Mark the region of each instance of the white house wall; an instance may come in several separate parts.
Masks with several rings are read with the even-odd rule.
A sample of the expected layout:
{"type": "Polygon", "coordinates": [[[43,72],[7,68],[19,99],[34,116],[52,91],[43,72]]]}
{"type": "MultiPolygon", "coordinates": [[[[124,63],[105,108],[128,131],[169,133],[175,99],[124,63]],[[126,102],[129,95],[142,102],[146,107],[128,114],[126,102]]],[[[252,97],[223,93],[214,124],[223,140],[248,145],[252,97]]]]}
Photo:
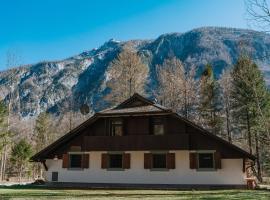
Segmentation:
{"type": "Polygon", "coordinates": [[[176,168],[166,171],[152,171],[148,169],[144,169],[144,154],[147,151],[130,151],[131,157],[130,168],[123,171],[108,171],[105,169],[101,169],[101,154],[106,152],[89,152],[90,155],[89,168],[81,170],[62,169],[62,160],[47,160],[46,163],[48,167],[46,174],[47,181],[51,181],[51,176],[52,172],[58,172],[58,182],[67,182],[90,183],[118,183],[141,184],[205,184],[226,185],[224,184],[233,185],[244,185],[245,181],[244,179],[245,175],[242,171],[242,159],[222,159],[222,169],[215,171],[199,171],[189,168],[189,151],[169,151],[175,153],[176,162],[175,163],[176,168]]]}

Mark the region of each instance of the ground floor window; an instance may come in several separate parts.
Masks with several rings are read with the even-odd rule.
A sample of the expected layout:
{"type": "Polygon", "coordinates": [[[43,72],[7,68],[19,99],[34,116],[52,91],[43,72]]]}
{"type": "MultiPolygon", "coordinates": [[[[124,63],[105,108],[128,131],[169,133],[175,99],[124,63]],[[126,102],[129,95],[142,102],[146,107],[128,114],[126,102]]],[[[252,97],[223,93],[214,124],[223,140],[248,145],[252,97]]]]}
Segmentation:
{"type": "Polygon", "coordinates": [[[109,168],[114,169],[122,169],[123,167],[123,155],[121,154],[109,154],[109,168]]]}
{"type": "Polygon", "coordinates": [[[82,154],[70,154],[69,157],[69,168],[82,168],[82,154]]]}
{"type": "Polygon", "coordinates": [[[167,154],[153,154],[152,157],[152,168],[155,169],[165,169],[167,168],[166,155],[167,154]]]}
{"type": "Polygon", "coordinates": [[[212,153],[198,153],[198,169],[214,169],[214,154],[212,153]]]}

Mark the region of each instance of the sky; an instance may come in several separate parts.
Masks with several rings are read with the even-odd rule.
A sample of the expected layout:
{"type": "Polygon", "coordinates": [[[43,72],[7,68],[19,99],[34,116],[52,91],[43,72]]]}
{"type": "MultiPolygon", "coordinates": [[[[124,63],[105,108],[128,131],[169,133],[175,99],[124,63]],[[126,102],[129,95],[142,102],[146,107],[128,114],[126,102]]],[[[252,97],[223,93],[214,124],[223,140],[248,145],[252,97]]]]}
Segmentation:
{"type": "Polygon", "coordinates": [[[248,28],[245,13],[245,9],[244,0],[23,0],[0,0],[0,70],[5,70],[7,67],[7,54],[16,54],[15,65],[32,64],[46,60],[50,61],[63,59],[100,46],[105,42],[112,38],[123,41],[131,39],[154,39],[162,34],[172,32],[185,32],[199,27],[210,26],[216,26],[242,28],[248,28]]]}

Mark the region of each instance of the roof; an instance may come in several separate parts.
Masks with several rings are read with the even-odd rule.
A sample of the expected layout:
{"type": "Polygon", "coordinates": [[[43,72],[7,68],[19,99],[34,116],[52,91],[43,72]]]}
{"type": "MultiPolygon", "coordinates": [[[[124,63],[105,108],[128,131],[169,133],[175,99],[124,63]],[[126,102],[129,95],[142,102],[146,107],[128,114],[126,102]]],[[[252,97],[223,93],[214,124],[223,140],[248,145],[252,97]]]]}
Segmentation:
{"type": "Polygon", "coordinates": [[[87,126],[91,124],[99,118],[109,115],[113,116],[118,115],[127,115],[140,114],[142,115],[147,113],[152,114],[158,113],[169,114],[174,116],[190,125],[195,128],[199,130],[203,134],[211,137],[221,142],[230,148],[231,148],[251,159],[254,160],[257,158],[253,155],[233,144],[213,134],[202,127],[196,124],[165,107],[155,103],[147,99],[136,93],[128,99],[117,106],[112,108],[101,111],[95,114],[90,118],[83,123],[60,138],[36,154],[30,159],[33,161],[40,161],[40,156],[48,154],[58,147],[60,145],[73,138],[73,137],[87,126]]]}

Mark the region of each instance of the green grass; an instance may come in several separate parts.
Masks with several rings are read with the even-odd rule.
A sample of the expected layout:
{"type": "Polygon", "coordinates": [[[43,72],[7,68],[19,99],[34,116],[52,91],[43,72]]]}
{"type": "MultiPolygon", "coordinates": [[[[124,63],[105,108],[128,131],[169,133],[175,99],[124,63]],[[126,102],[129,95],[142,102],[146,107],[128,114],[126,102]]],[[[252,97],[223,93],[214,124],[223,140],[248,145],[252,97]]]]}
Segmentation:
{"type": "Polygon", "coordinates": [[[0,190],[0,200],[13,199],[48,199],[52,200],[57,199],[73,199],[77,200],[88,199],[95,200],[93,199],[104,200],[133,200],[137,199],[146,200],[183,200],[190,199],[194,200],[198,199],[203,200],[221,200],[225,199],[242,200],[261,200],[270,200],[270,191],[260,190],[214,190],[192,191],[184,191],[162,190],[107,190],[103,189],[79,190],[45,189],[36,187],[32,188],[26,187],[2,187],[0,190]]]}

